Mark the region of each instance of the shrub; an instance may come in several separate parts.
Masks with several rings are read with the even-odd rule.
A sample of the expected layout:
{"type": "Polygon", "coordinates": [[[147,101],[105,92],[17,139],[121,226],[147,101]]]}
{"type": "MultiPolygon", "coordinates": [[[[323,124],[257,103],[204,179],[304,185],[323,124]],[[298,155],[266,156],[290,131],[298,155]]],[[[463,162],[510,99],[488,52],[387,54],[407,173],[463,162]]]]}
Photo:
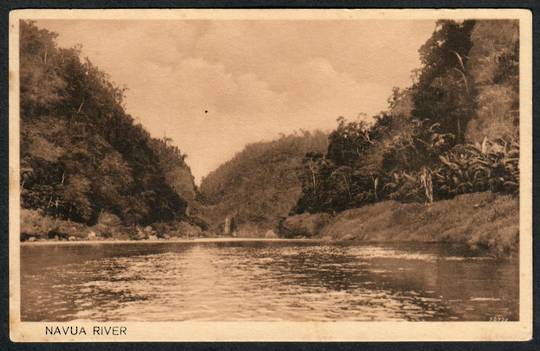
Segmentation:
{"type": "Polygon", "coordinates": [[[26,240],[32,237],[44,239],[47,238],[51,238],[67,239],[70,237],[81,238],[85,238],[87,234],[87,227],[79,223],[67,220],[63,220],[44,215],[43,211],[39,210],[35,210],[21,209],[21,227],[20,231],[21,235],[21,240],[26,240]]]}

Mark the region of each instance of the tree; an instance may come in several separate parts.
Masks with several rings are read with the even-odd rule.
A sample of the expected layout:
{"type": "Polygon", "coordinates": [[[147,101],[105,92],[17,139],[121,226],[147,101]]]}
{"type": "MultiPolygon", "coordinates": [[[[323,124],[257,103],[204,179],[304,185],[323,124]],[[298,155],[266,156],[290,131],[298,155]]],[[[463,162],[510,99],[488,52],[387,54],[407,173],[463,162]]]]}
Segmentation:
{"type": "Polygon", "coordinates": [[[472,117],[474,109],[474,100],[475,92],[471,84],[469,75],[466,69],[469,51],[472,45],[470,36],[475,24],[474,20],[467,20],[460,22],[440,20],[433,35],[419,50],[420,55],[423,66],[419,73],[418,79],[413,85],[413,96],[414,108],[411,113],[413,117],[422,120],[429,120],[433,123],[439,123],[443,132],[455,134],[455,143],[463,143],[467,124],[472,117]]]}
{"type": "Polygon", "coordinates": [[[204,216],[206,220],[216,226],[221,223],[228,214],[235,213],[239,226],[249,222],[263,229],[272,228],[277,218],[286,216],[295,205],[303,191],[311,195],[311,190],[319,188],[316,160],[310,164],[304,155],[321,155],[327,148],[327,134],[318,131],[314,132],[300,131],[290,135],[283,135],[277,139],[269,142],[260,142],[248,145],[230,160],[224,163],[202,180],[200,189],[208,207],[204,216]]]}
{"type": "MultiPolygon", "coordinates": [[[[125,112],[123,102],[125,89],[115,86],[106,74],[88,60],[81,60],[79,47],[68,49],[58,48],[55,41],[56,34],[36,27],[33,22],[22,21],[20,26],[21,126],[22,205],[34,209],[42,209],[50,215],[93,224],[104,210],[119,216],[125,224],[148,224],[156,221],[177,219],[185,217],[186,201],[170,186],[174,182],[166,177],[158,151],[153,148],[154,142],[143,126],[133,124],[133,118],[125,112]]],[[[178,155],[174,161],[181,167],[185,167],[184,156],[178,155]]]]}
{"type": "Polygon", "coordinates": [[[326,157],[331,160],[334,164],[352,166],[357,159],[362,157],[364,153],[373,143],[370,137],[368,124],[363,121],[356,121],[348,122],[344,117],[337,118],[338,126],[329,136],[329,143],[326,157]]]}

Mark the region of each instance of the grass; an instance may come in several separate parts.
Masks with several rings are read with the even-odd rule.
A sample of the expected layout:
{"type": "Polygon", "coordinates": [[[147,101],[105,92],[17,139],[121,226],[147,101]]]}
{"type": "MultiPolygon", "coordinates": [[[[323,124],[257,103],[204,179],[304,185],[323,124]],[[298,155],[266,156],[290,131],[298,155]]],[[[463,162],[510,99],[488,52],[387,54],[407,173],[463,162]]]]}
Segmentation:
{"type": "Polygon", "coordinates": [[[519,239],[519,202],[517,196],[507,195],[499,195],[488,192],[461,195],[451,200],[438,201],[430,205],[418,204],[404,204],[393,201],[386,201],[356,209],[345,211],[339,214],[321,231],[320,236],[328,239],[339,240],[383,241],[407,241],[463,243],[476,248],[485,248],[496,256],[509,255],[517,252],[519,239]]]}
{"type": "Polygon", "coordinates": [[[32,237],[36,239],[50,239],[49,235],[52,236],[60,236],[64,239],[71,237],[77,239],[81,239],[87,235],[87,227],[79,223],[50,217],[45,215],[43,211],[37,210],[21,209],[21,239],[26,240],[32,237]]]}

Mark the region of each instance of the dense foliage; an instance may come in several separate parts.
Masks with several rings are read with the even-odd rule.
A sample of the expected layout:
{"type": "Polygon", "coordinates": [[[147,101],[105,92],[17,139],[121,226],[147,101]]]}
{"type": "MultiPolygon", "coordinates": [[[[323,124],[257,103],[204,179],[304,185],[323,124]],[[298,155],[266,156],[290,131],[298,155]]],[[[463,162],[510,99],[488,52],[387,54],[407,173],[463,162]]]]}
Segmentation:
{"type": "Polygon", "coordinates": [[[515,21],[500,20],[496,21],[439,21],[433,35],[419,50],[422,64],[411,87],[403,90],[395,88],[389,102],[389,111],[376,116],[371,124],[361,121],[350,121],[340,118],[336,129],[330,134],[327,153],[306,153],[299,176],[302,182],[302,195],[292,212],[335,212],[387,199],[403,201],[431,202],[435,200],[451,198],[459,194],[484,191],[517,193],[519,181],[519,144],[518,139],[519,111],[519,93],[518,88],[519,56],[518,27],[515,21]]]}
{"type": "Polygon", "coordinates": [[[303,132],[285,136],[270,142],[260,142],[247,145],[243,150],[203,179],[200,188],[204,201],[207,206],[205,219],[215,225],[223,222],[225,216],[234,215],[238,224],[249,222],[262,227],[270,227],[278,217],[287,215],[298,199],[301,193],[301,183],[297,175],[304,155],[308,152],[323,152],[327,146],[327,134],[320,132],[303,132]]]}
{"type": "Polygon", "coordinates": [[[473,110],[475,90],[467,71],[468,54],[473,44],[471,40],[471,32],[476,24],[472,19],[461,22],[447,21],[438,21],[436,31],[419,50],[421,61],[423,65],[422,69],[418,72],[418,76],[412,87],[414,106],[412,113],[413,118],[424,121],[438,122],[444,132],[451,133],[455,136],[455,142],[463,143],[466,126],[472,116],[473,110]]]}
{"type": "MultiPolygon", "coordinates": [[[[166,138],[155,139],[123,109],[124,91],[113,84],[108,76],[87,60],[81,60],[79,48],[66,49],[57,47],[54,33],[40,29],[30,22],[21,22],[20,49],[21,169],[22,204],[31,218],[46,214],[53,217],[99,226],[111,218],[125,225],[158,223],[162,226],[175,226],[167,221],[185,219],[188,205],[215,228],[229,215],[239,224],[250,223],[268,229],[289,213],[336,212],[388,199],[406,202],[429,202],[467,193],[487,191],[516,194],[519,187],[519,42],[518,22],[506,20],[486,21],[439,21],[433,35],[419,50],[422,67],[414,73],[412,85],[405,89],[393,89],[388,110],[368,121],[349,121],[339,117],[337,127],[329,135],[321,132],[301,132],[272,141],[250,144],[241,152],[204,178],[199,193],[185,160],[186,156],[166,138]]],[[[36,226],[28,232],[42,230],[36,226]]],[[[206,228],[202,220],[197,226],[206,228]]]]}
{"type": "Polygon", "coordinates": [[[32,22],[22,21],[20,25],[20,90],[21,166],[22,207],[32,209],[39,209],[51,216],[91,224],[95,224],[102,213],[113,213],[125,224],[145,224],[161,221],[179,219],[185,217],[186,201],[194,197],[193,179],[180,151],[167,144],[167,140],[152,139],[146,130],[125,112],[123,104],[124,90],[116,87],[105,73],[101,71],[88,60],[81,60],[79,48],[66,49],[57,47],[55,40],[56,34],[36,27],[32,22]]]}

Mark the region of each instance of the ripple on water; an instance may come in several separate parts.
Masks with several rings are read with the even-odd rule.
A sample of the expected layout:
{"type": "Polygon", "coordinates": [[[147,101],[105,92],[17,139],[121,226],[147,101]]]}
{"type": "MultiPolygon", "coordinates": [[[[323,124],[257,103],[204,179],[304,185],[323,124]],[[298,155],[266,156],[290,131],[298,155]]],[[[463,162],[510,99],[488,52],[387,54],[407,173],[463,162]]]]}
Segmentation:
{"type": "Polygon", "coordinates": [[[22,320],[171,321],[243,321],[248,320],[259,321],[408,320],[486,320],[493,315],[502,315],[511,320],[517,318],[517,264],[512,261],[499,262],[488,257],[463,255],[433,245],[398,247],[375,245],[329,245],[298,243],[254,243],[202,244],[181,243],[158,245],[120,245],[68,247],[56,250],[66,250],[65,254],[52,257],[36,250],[47,250],[47,246],[36,248],[22,247],[22,320]]]}

